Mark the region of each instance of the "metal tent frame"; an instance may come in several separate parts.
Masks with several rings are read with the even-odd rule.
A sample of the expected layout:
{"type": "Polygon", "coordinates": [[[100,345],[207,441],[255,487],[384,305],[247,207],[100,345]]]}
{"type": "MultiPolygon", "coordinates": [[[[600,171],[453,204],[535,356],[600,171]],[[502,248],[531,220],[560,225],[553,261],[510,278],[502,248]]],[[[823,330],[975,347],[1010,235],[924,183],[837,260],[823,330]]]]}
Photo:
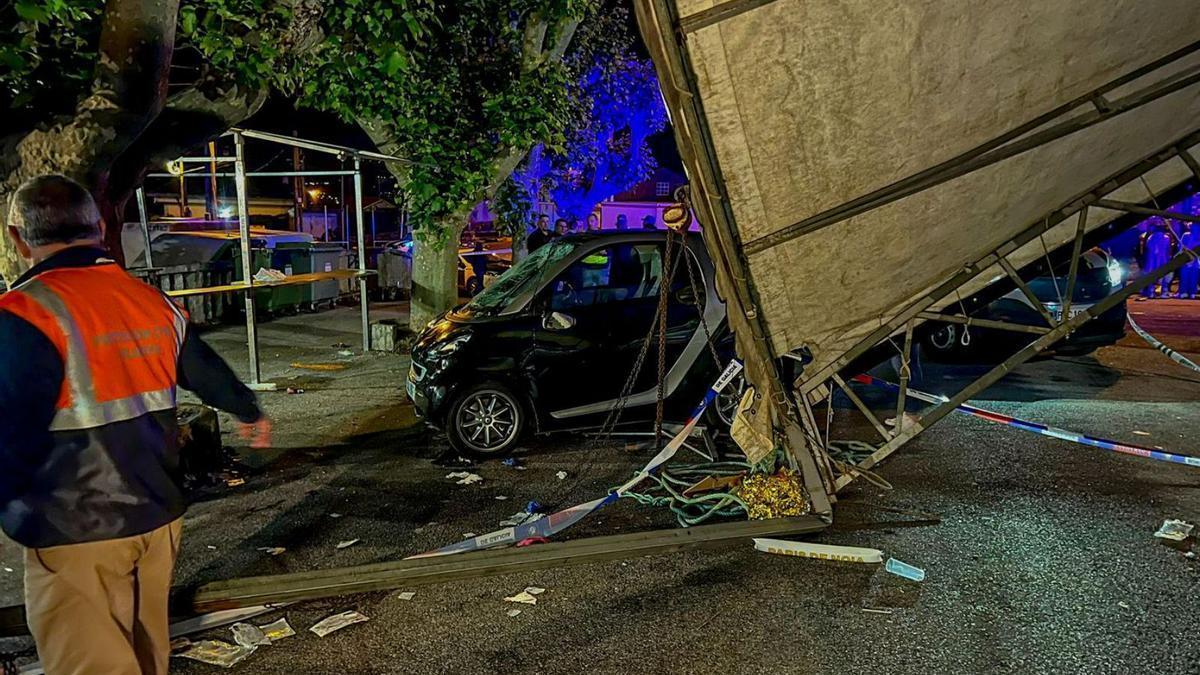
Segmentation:
{"type": "MultiPolygon", "coordinates": [[[[241,290],[244,296],[251,389],[272,390],[275,385],[262,382],[259,352],[255,294],[257,290],[289,283],[254,283],[250,256],[250,228],[247,183],[249,178],[273,177],[351,176],[353,180],[357,243],[357,269],[353,277],[357,278],[360,301],[362,348],[365,353],[370,349],[369,301],[367,295],[367,277],[373,272],[367,268],[362,183],[362,160],[409,163],[406,159],[397,156],[267,132],[235,128],[223,135],[234,139],[235,155],[231,157],[181,157],[174,161],[180,164],[210,164],[206,171],[186,172],[189,177],[231,177],[235,180],[243,283],[207,289],[189,289],[188,294],[218,293],[241,290]],[[307,171],[246,171],[245,139],[250,139],[323,153],[353,160],[353,170],[307,171]],[[234,164],[234,172],[216,170],[217,163],[234,164]]],[[[145,240],[147,265],[153,267],[144,190],[138,187],[136,197],[143,236],[145,240]]],[[[342,276],[335,273],[305,275],[295,283],[308,284],[342,276]]],[[[174,173],[150,173],[147,177],[176,178],[174,173]]]]}
{"type": "MultiPolygon", "coordinates": [[[[751,339],[739,342],[752,372],[756,360],[766,389],[783,391],[781,427],[791,454],[799,460],[817,512],[862,471],[872,467],[1019,365],[1156,280],[1180,268],[1200,250],[1183,250],[1166,265],[1071,318],[1070,305],[1090,208],[1198,222],[1197,217],[1160,210],[1153,190],[1143,205],[1112,199],[1111,194],[1167,162],[1182,161],[1195,179],[1200,180],[1200,164],[1190,150],[1200,142],[1200,131],[1195,130],[1069,200],[977,260],[968,263],[918,299],[893,308],[874,330],[826,367],[802,373],[791,383],[782,366],[784,357],[803,358],[774,352],[762,313],[758,290],[750,273],[747,256],[921,192],[1112,119],[1200,83],[1200,70],[1193,68],[1140,91],[1110,101],[1109,96],[1150,73],[1200,52],[1200,42],[1192,43],[938,165],[769,234],[745,242],[738,231],[689,50],[688,36],[775,0],[726,0],[682,20],[671,0],[637,0],[635,7],[646,43],[659,69],[668,108],[679,114],[674,123],[685,165],[695,171],[690,177],[697,195],[693,204],[706,224],[706,240],[724,286],[732,291],[731,308],[742,312],[751,339]],[[897,427],[890,432],[844,382],[842,370],[893,336],[903,335],[902,359],[906,367],[915,325],[925,320],[950,321],[1037,335],[1030,344],[909,425],[902,414],[909,387],[902,367],[897,406],[897,427]],[[935,306],[997,265],[1027,298],[1033,293],[1008,257],[1072,216],[1080,220],[1071,244],[1073,252],[1061,321],[1042,311],[1046,326],[1025,326],[933,311],[935,306]],[[835,477],[812,407],[832,396],[833,386],[841,387],[885,441],[868,459],[835,477]],[[1084,105],[1095,109],[1080,113],[1084,105]]],[[[1033,307],[1043,307],[1034,297],[1033,307]]]]}

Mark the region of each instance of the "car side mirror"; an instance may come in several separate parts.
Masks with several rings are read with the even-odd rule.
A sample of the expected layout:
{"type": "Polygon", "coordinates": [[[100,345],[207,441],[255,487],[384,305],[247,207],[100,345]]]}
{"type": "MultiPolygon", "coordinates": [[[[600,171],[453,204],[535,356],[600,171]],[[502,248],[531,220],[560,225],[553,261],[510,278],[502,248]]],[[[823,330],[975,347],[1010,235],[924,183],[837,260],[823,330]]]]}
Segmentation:
{"type": "Polygon", "coordinates": [[[556,311],[546,315],[543,319],[543,328],[552,331],[560,331],[570,329],[576,324],[576,320],[572,317],[566,314],[556,311]]]}

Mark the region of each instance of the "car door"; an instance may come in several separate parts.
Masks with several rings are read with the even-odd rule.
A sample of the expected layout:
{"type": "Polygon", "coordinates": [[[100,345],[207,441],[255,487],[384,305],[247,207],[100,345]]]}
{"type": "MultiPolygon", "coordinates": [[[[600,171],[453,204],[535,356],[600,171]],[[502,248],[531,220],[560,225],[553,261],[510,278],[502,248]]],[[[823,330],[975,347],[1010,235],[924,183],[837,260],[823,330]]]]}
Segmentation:
{"type": "MultiPolygon", "coordinates": [[[[534,378],[543,419],[557,426],[591,426],[602,422],[624,390],[655,321],[663,280],[663,244],[657,241],[604,244],[584,253],[548,286],[543,301],[544,323],[536,332],[535,347],[529,363],[536,364],[534,378]]],[[[653,412],[653,394],[658,377],[657,340],[652,338],[639,372],[630,389],[630,401],[622,420],[642,419],[653,412]]],[[[698,326],[698,311],[672,298],[668,315],[668,337],[666,365],[669,370],[698,326]]],[[[688,296],[685,271],[675,276],[671,293],[688,296]]]]}

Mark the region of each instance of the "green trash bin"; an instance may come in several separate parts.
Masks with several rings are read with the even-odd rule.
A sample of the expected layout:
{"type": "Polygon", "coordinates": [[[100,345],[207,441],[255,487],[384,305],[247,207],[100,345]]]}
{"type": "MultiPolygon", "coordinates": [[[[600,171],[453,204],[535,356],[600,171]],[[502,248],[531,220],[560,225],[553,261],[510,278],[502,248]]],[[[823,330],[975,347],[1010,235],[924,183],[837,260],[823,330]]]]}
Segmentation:
{"type": "MultiPolygon", "coordinates": [[[[306,242],[278,243],[273,250],[271,267],[284,273],[288,276],[307,273],[309,265],[307,260],[310,244],[306,242]]],[[[271,289],[272,297],[270,301],[274,312],[286,311],[291,312],[296,311],[303,305],[310,303],[308,285],[292,285],[279,287],[271,289]]]]}

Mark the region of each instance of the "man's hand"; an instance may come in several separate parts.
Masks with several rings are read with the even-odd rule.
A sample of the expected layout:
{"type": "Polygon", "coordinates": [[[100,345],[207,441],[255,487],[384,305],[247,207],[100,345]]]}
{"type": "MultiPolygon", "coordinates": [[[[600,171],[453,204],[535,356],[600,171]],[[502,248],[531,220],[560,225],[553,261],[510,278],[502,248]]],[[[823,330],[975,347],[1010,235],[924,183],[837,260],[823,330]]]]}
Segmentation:
{"type": "Polygon", "coordinates": [[[241,439],[249,442],[250,447],[258,449],[262,449],[271,447],[272,435],[272,424],[269,418],[264,414],[259,420],[253,423],[239,423],[238,428],[238,435],[241,439]]]}

